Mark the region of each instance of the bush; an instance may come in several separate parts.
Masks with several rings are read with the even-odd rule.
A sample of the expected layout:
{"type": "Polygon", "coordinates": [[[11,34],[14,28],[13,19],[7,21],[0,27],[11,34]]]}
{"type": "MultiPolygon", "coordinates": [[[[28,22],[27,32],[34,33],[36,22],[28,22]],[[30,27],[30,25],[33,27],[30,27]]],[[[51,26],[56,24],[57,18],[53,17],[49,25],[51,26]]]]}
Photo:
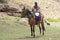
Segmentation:
{"type": "Polygon", "coordinates": [[[45,18],[50,22],[60,22],[60,18],[45,18]]]}

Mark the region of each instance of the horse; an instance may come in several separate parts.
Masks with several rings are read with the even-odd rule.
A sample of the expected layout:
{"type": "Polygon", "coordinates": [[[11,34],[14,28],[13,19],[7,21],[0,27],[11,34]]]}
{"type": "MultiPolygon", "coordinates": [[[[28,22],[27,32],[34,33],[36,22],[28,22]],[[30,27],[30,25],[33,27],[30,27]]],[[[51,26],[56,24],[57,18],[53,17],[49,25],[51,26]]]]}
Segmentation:
{"type": "Polygon", "coordinates": [[[42,35],[44,35],[45,28],[44,25],[44,20],[43,19],[44,17],[40,15],[41,16],[40,21],[37,21],[35,16],[33,14],[32,16],[32,11],[31,11],[27,8],[24,7],[22,10],[21,14],[21,18],[27,17],[28,19],[28,20],[30,27],[31,31],[31,35],[34,39],[35,37],[35,25],[38,25],[40,32],[41,35],[41,29],[42,31],[42,35]],[[41,23],[41,27],[40,25],[41,23]]]}

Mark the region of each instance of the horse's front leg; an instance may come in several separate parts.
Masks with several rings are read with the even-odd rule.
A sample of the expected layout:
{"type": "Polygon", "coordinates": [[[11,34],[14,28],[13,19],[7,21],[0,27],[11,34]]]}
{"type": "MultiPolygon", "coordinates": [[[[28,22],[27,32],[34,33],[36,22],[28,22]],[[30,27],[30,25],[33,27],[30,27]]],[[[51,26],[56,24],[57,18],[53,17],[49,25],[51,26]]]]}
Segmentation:
{"type": "Polygon", "coordinates": [[[40,33],[41,35],[41,30],[40,23],[38,24],[40,33]]]}
{"type": "Polygon", "coordinates": [[[31,24],[30,26],[31,32],[31,36],[33,36],[33,30],[31,24]]]}
{"type": "Polygon", "coordinates": [[[35,38],[35,26],[31,27],[33,28],[33,38],[35,38]]]}
{"type": "Polygon", "coordinates": [[[31,31],[31,35],[34,39],[35,35],[35,26],[31,26],[30,24],[31,31]]]}

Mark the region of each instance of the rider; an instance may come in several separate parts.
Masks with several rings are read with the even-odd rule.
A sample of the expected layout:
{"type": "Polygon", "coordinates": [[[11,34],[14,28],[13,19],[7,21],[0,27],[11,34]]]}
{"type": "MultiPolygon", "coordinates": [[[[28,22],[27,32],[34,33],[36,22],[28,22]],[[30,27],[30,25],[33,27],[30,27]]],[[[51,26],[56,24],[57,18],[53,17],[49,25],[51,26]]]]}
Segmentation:
{"type": "Polygon", "coordinates": [[[36,1],[35,4],[32,9],[33,14],[35,17],[35,19],[37,15],[38,19],[39,21],[41,16],[40,10],[40,7],[38,5],[36,1]]]}
{"type": "Polygon", "coordinates": [[[33,13],[38,12],[40,11],[40,7],[36,4],[38,3],[36,1],[35,4],[32,9],[33,13]]]}

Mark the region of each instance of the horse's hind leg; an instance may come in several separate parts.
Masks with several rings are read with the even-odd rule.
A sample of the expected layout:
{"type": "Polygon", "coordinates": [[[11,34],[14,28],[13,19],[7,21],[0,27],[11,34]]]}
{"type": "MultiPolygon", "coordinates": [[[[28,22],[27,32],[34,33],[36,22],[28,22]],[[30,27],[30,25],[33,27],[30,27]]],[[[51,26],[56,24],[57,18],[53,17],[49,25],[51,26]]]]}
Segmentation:
{"type": "Polygon", "coordinates": [[[44,22],[42,18],[41,23],[43,34],[44,36],[45,27],[44,26],[44,22]]]}
{"type": "Polygon", "coordinates": [[[42,27],[43,34],[44,36],[45,26],[44,28],[44,23],[41,23],[42,27]]]}
{"type": "Polygon", "coordinates": [[[44,25],[44,18],[45,17],[41,16],[41,23],[43,34],[44,35],[45,28],[44,25]]]}

